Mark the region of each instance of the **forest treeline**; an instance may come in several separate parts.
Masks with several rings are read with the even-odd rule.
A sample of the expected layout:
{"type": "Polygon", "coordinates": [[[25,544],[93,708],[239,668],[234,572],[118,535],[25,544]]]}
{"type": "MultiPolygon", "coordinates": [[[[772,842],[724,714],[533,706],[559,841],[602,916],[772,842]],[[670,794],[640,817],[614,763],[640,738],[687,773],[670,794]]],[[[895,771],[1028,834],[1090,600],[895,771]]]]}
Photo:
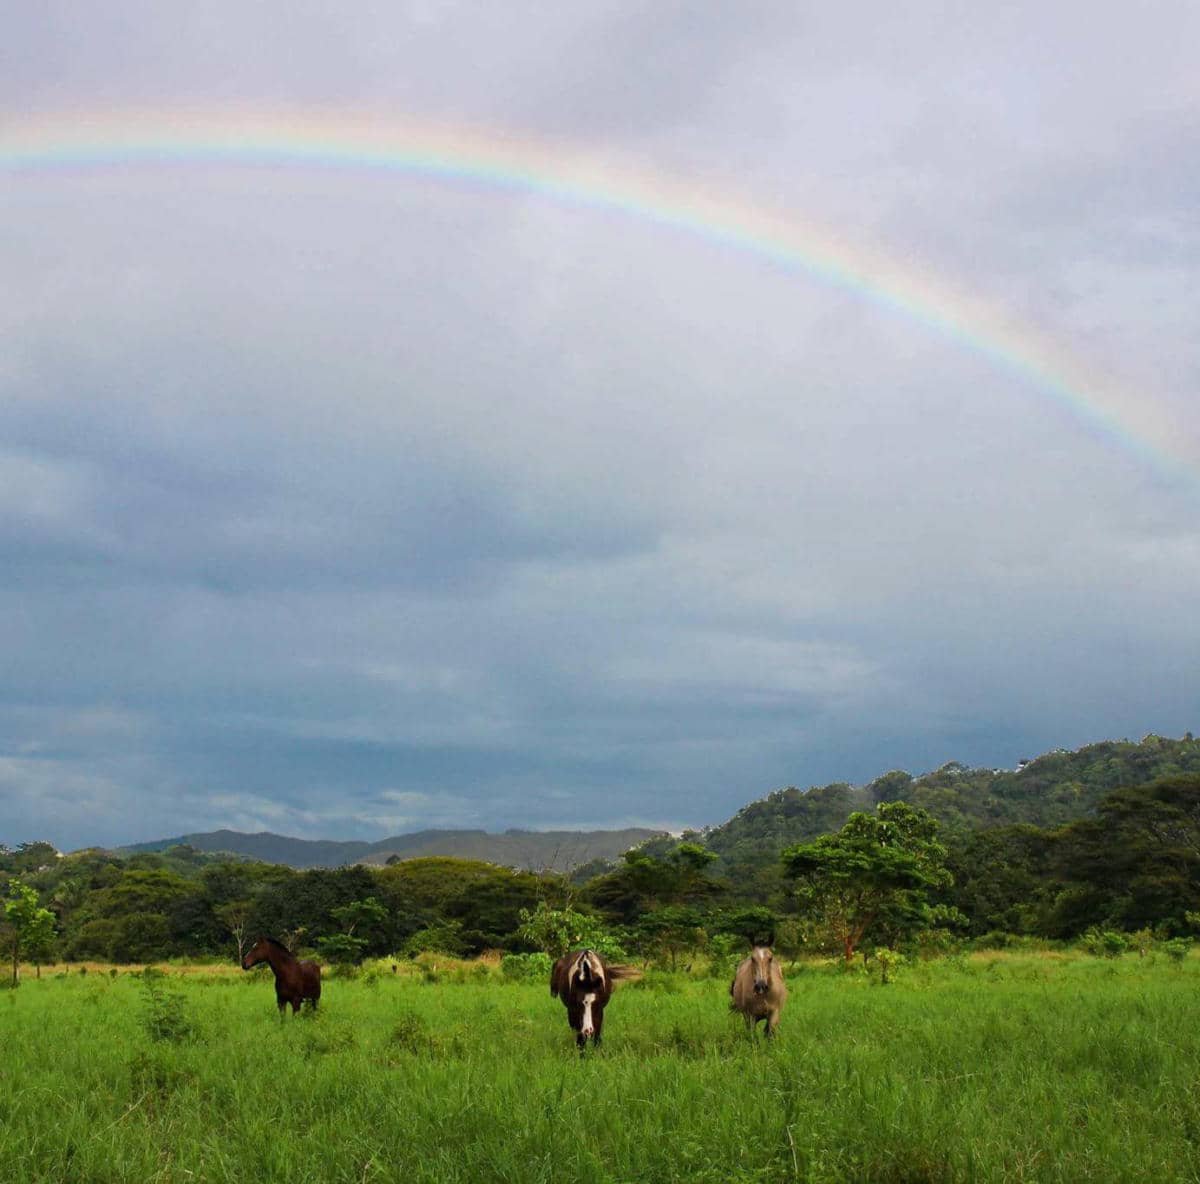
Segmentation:
{"type": "Polygon", "coordinates": [[[858,789],[844,784],[779,791],[747,806],[722,826],[643,844],[613,863],[587,865],[569,878],[454,858],[411,858],[380,868],[361,865],[304,870],[201,852],[187,846],[123,856],[95,848],[61,856],[47,841],[0,848],[0,928],[7,951],[28,961],[81,960],[144,962],[177,956],[230,956],[253,934],[268,933],[336,962],[433,950],[467,956],[490,948],[529,953],[580,940],[670,964],[697,951],[772,935],[783,946],[853,952],[875,948],[947,948],[965,941],[1000,943],[1016,935],[1068,941],[1087,933],[1153,931],[1164,940],[1191,934],[1200,915],[1200,743],[1189,734],[1178,740],[1155,736],[1045,754],[1013,771],[979,770],[952,763],[919,778],[893,771],[858,789]]]}

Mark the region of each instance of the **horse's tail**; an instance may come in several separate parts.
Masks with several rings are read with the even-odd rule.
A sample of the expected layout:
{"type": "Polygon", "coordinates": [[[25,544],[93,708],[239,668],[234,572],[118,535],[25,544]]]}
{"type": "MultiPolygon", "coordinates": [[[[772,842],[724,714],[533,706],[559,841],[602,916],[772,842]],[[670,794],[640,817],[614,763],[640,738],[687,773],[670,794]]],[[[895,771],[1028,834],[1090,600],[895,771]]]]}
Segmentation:
{"type": "Polygon", "coordinates": [[[614,981],[639,979],[643,977],[643,972],[640,968],[625,964],[611,964],[606,967],[606,971],[609,977],[614,981]]]}

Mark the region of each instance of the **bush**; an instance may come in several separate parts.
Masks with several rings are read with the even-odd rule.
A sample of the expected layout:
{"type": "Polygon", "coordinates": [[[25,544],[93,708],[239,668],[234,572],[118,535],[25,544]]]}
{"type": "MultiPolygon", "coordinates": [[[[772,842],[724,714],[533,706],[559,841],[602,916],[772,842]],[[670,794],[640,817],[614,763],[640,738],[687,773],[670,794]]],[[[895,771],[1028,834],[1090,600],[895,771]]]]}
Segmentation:
{"type": "Polygon", "coordinates": [[[710,977],[731,980],[740,962],[748,953],[748,943],[740,934],[728,933],[717,933],[710,938],[708,946],[708,972],[710,977]]]}
{"type": "Polygon", "coordinates": [[[460,958],[465,951],[461,924],[455,920],[425,927],[412,935],[403,943],[402,952],[406,957],[414,959],[423,953],[436,953],[460,958]]]}
{"type": "Polygon", "coordinates": [[[152,1041],[159,1042],[179,1042],[195,1035],[195,1028],[188,1012],[188,1005],[181,992],[169,985],[163,972],[148,966],[141,974],[141,985],[143,993],[143,1013],[141,1019],[142,1026],[152,1041]]]}
{"type": "Polygon", "coordinates": [[[380,980],[396,978],[398,974],[398,964],[399,955],[387,957],[371,959],[363,963],[360,968],[360,975],[363,982],[369,985],[377,985],[380,980]]]}
{"type": "Polygon", "coordinates": [[[889,947],[877,947],[873,953],[873,957],[870,967],[870,973],[877,974],[881,985],[885,985],[894,979],[896,972],[902,967],[906,960],[903,954],[889,947]]]}
{"type": "Polygon", "coordinates": [[[994,930],[986,933],[974,939],[971,943],[971,947],[978,950],[995,949],[1004,949],[1013,944],[1013,936],[1006,931],[994,930]]]}
{"type": "Polygon", "coordinates": [[[1128,950],[1130,945],[1129,937],[1120,931],[1112,930],[1101,930],[1097,927],[1092,927],[1082,935],[1081,944],[1087,952],[1095,956],[1115,958],[1128,950]]]}
{"type": "Polygon", "coordinates": [[[1192,947],[1192,941],[1187,938],[1177,937],[1162,943],[1162,950],[1175,964],[1180,965],[1187,959],[1192,947]]]}
{"type": "Polygon", "coordinates": [[[352,935],[339,933],[317,939],[317,944],[321,957],[336,969],[354,966],[360,961],[367,944],[366,940],[352,935]]]}
{"type": "Polygon", "coordinates": [[[916,935],[915,949],[921,958],[929,959],[951,955],[959,951],[963,945],[960,937],[949,927],[933,927],[921,931],[916,935]]]}
{"type": "Polygon", "coordinates": [[[500,969],[502,977],[508,981],[531,982],[549,980],[553,963],[548,954],[538,952],[526,954],[506,954],[501,958],[500,969]]]}

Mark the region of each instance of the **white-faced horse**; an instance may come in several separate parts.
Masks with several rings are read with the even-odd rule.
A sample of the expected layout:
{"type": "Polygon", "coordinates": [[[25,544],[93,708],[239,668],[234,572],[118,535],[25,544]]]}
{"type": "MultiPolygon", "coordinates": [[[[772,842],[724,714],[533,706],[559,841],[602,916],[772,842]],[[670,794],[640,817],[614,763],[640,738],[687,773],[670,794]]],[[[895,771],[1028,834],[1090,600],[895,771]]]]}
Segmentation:
{"type": "Polygon", "coordinates": [[[755,945],[750,955],[739,964],[730,987],[731,1009],[742,1013],[749,1029],[753,1030],[759,1021],[766,1021],[766,1037],[771,1038],[778,1026],[780,1015],[787,998],[787,988],[779,965],[769,946],[755,945]]]}
{"type": "Polygon", "coordinates": [[[551,972],[550,995],[559,997],[566,1007],[570,1026],[576,1033],[576,1044],[582,1052],[589,1038],[598,1046],[601,1041],[604,1009],[610,999],[616,981],[639,976],[636,969],[621,965],[610,965],[597,953],[589,948],[563,955],[555,962],[551,972]]]}

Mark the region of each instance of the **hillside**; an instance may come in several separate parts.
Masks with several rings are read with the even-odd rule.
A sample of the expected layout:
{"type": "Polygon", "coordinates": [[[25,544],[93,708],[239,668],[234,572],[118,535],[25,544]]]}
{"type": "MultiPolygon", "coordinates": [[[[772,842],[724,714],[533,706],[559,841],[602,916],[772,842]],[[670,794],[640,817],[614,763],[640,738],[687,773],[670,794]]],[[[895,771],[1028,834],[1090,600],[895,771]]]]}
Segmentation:
{"type": "Polygon", "coordinates": [[[428,856],[444,856],[478,860],[525,870],[552,870],[566,872],[591,861],[616,859],[626,850],[649,839],[663,836],[663,832],[638,827],[613,830],[579,831],[533,831],[513,829],[494,835],[481,830],[430,830],[389,837],[376,842],[356,841],[308,840],[262,832],[251,834],[229,830],[189,834],[122,847],[120,854],[163,851],[174,846],[188,846],[201,852],[220,852],[269,863],[281,864],[300,869],[341,866],[358,863],[383,866],[391,858],[405,859],[428,856]]]}
{"type": "MultiPolygon", "coordinates": [[[[1138,742],[1104,741],[1073,751],[1057,750],[1022,763],[1017,770],[972,769],[953,761],[932,772],[915,777],[903,771],[888,772],[862,788],[839,783],[807,789],[783,788],[745,806],[726,822],[686,838],[702,843],[719,856],[713,872],[729,879],[738,897],[766,899],[781,887],[779,855],[783,848],[838,829],[853,810],[871,810],[878,801],[903,800],[928,810],[942,823],[944,838],[953,843],[984,829],[1020,823],[1051,829],[1089,816],[1103,796],[1118,787],[1135,787],[1165,776],[1200,773],[1200,742],[1189,733],[1178,740],[1151,735],[1138,742]]],[[[647,850],[660,854],[674,845],[671,840],[655,840],[647,850]]]]}
{"type": "Polygon", "coordinates": [[[789,787],[745,806],[730,820],[705,832],[704,842],[725,858],[747,845],[757,848],[803,841],[840,827],[852,810],[874,807],[877,801],[903,800],[931,811],[950,833],[1016,823],[1053,827],[1086,816],[1103,796],[1115,788],[1141,785],[1160,777],[1200,772],[1200,743],[1189,734],[1178,740],[1151,735],[1139,742],[1105,741],[1073,751],[1057,750],[1023,763],[1017,770],[973,769],[952,761],[932,772],[914,777],[904,771],[889,771],[861,789],[840,782],[803,791],[789,787]]]}
{"type": "Polygon", "coordinates": [[[894,770],[861,787],[836,783],[803,791],[788,787],[747,805],[724,824],[683,838],[707,846],[716,859],[659,831],[428,831],[363,843],[326,842],[224,831],[179,836],[120,853],[92,848],[61,857],[49,843],[25,843],[12,851],[0,846],[0,888],[12,874],[23,878],[55,916],[58,948],[72,958],[141,962],[164,957],[220,954],[236,931],[287,935],[312,950],[350,942],[373,957],[424,949],[450,954],[494,949],[527,950],[529,939],[519,932],[526,911],[576,900],[611,924],[628,927],[650,956],[659,949],[678,906],[701,910],[700,927],[719,933],[729,910],[764,906],[783,916],[795,914],[797,901],[779,855],[784,848],[839,828],[851,811],[898,799],[927,808],[940,819],[952,881],[939,903],[955,909],[968,937],[999,933],[1071,940],[1096,925],[1128,932],[1157,927],[1171,936],[1188,934],[1191,916],[1200,912],[1200,745],[1190,734],[1178,740],[1147,736],[1141,742],[1115,741],[1046,754],[1013,770],[972,769],[953,762],[920,777],[894,770]],[[347,911],[375,899],[383,911],[359,932],[347,929],[347,911]],[[522,869],[571,870],[579,888],[522,869]],[[634,844],[640,854],[612,864],[634,844]]]}

